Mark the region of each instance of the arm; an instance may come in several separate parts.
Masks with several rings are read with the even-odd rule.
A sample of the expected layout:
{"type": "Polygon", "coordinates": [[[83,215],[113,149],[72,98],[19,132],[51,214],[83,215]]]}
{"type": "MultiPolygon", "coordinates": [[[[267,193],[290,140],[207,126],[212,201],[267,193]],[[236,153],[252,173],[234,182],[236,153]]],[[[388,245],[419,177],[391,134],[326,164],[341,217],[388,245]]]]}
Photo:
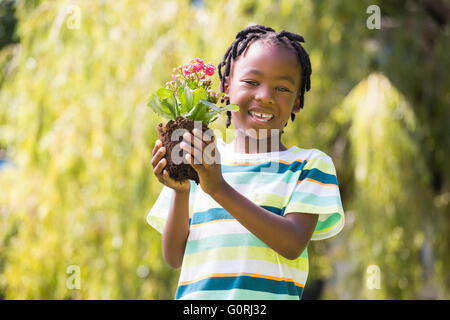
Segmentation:
{"type": "Polygon", "coordinates": [[[180,191],[174,191],[174,193],[165,227],[162,236],[162,251],[165,261],[173,268],[179,268],[182,263],[186,244],[189,233],[189,191],[178,192],[180,191]]]}
{"type": "Polygon", "coordinates": [[[306,247],[311,237],[317,223],[318,215],[293,212],[284,216],[280,216],[262,208],[249,200],[238,192],[224,181],[222,187],[210,195],[227,211],[241,223],[247,229],[275,251],[284,257],[292,260],[297,258],[303,251],[306,247]]]}
{"type": "Polygon", "coordinates": [[[154,173],[160,182],[173,189],[174,194],[169,211],[168,218],[162,234],[162,242],[163,256],[166,261],[171,267],[176,268],[180,267],[182,262],[186,243],[189,232],[189,204],[190,184],[189,180],[179,182],[172,179],[164,168],[168,162],[164,157],[166,150],[162,145],[161,141],[157,140],[153,152],[152,165],[154,169],[154,173]]]}
{"type": "Polygon", "coordinates": [[[192,135],[186,132],[183,136],[184,140],[180,145],[181,149],[187,152],[185,158],[197,172],[199,176],[201,188],[244,226],[248,230],[271,248],[284,257],[288,259],[296,259],[306,247],[314,231],[318,219],[318,215],[295,212],[280,216],[262,208],[252,202],[238,192],[225,181],[222,175],[220,161],[220,154],[216,147],[213,153],[209,154],[200,150],[206,150],[214,139],[206,139],[199,130],[193,128],[192,135]],[[199,149],[201,156],[199,157],[195,149],[199,149]],[[192,161],[195,157],[196,161],[192,161]]]}

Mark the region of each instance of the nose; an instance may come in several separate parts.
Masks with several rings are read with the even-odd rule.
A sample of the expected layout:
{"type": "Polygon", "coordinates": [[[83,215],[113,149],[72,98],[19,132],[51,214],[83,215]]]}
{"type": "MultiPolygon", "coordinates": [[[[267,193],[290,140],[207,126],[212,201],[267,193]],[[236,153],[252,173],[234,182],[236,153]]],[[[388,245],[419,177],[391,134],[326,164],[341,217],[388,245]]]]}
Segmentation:
{"type": "Polygon", "coordinates": [[[266,85],[260,85],[255,95],[255,100],[256,100],[262,104],[273,104],[274,102],[273,94],[271,90],[270,86],[266,85]]]}

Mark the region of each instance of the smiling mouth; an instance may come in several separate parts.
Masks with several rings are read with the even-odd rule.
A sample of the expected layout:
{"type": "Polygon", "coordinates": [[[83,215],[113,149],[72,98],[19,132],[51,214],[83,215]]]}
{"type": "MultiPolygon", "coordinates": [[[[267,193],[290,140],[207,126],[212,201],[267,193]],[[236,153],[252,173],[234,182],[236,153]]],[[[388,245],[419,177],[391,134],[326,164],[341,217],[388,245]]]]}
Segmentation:
{"type": "Polygon", "coordinates": [[[274,119],[274,115],[270,115],[266,114],[258,113],[250,111],[247,113],[255,120],[259,122],[266,123],[267,123],[274,119]]]}

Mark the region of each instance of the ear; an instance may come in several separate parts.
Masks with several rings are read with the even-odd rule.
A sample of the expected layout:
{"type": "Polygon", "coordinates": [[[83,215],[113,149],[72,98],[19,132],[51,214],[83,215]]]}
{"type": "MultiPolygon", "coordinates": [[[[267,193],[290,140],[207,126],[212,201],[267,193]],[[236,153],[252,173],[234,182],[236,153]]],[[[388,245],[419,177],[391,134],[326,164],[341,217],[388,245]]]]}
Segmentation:
{"type": "Polygon", "coordinates": [[[300,107],[300,96],[298,95],[295,100],[292,111],[293,113],[297,113],[301,110],[300,107]]]}
{"type": "Polygon", "coordinates": [[[229,76],[228,76],[224,78],[224,93],[228,95],[229,93],[229,76]]]}

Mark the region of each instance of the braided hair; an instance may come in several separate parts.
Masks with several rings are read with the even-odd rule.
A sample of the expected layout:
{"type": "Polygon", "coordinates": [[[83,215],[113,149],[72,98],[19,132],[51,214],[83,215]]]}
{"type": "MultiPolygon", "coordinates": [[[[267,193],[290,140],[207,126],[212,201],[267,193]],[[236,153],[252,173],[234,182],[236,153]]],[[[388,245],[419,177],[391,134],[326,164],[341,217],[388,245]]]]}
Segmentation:
{"type": "MultiPolygon", "coordinates": [[[[303,109],[304,101],[304,95],[305,91],[309,91],[311,86],[310,81],[311,69],[311,65],[308,53],[305,50],[300,43],[304,42],[304,38],[297,34],[289,32],[284,30],[278,33],[272,28],[260,25],[254,25],[246,28],[238,33],[235,39],[230,46],[218,66],[218,71],[221,82],[221,92],[224,92],[224,79],[230,75],[231,65],[232,61],[236,60],[247,48],[253,41],[262,40],[277,45],[283,45],[288,48],[295,50],[301,66],[302,81],[300,91],[300,103],[299,107],[303,109]],[[224,74],[222,74],[222,67],[224,67],[224,74]]],[[[226,127],[228,128],[231,123],[231,111],[227,111],[227,118],[226,127]]],[[[291,113],[291,120],[294,121],[295,117],[295,113],[291,113]]],[[[226,103],[228,105],[230,103],[228,99],[226,103]]]]}

